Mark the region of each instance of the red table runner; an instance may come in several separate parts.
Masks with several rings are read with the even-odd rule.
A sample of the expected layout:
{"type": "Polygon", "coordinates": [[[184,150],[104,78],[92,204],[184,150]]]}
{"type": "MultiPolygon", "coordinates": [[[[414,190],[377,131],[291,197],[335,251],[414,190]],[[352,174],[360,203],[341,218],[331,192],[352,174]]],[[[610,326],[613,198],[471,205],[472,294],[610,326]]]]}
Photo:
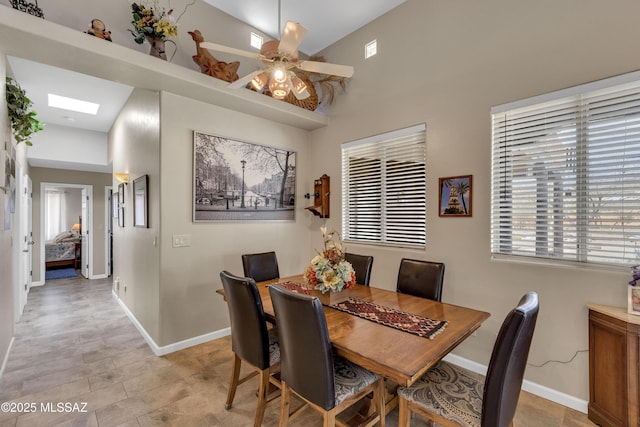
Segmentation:
{"type": "MultiPolygon", "coordinates": [[[[346,300],[328,305],[329,307],[387,326],[429,339],[433,339],[436,335],[443,331],[447,324],[446,321],[438,320],[434,320],[418,315],[401,311],[394,308],[384,306],[353,297],[346,298],[346,300]]],[[[295,282],[285,282],[277,284],[293,292],[301,293],[311,295],[313,290],[311,288],[295,282]]]]}

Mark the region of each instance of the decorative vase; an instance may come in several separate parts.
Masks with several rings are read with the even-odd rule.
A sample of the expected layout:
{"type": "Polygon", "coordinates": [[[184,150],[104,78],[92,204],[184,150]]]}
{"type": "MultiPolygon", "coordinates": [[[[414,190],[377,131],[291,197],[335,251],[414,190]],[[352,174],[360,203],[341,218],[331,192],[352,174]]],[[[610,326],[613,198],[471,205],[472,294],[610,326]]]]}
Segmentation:
{"type": "Polygon", "coordinates": [[[326,306],[330,306],[347,300],[350,296],[350,289],[344,289],[341,291],[331,291],[323,292],[319,290],[313,289],[312,291],[312,295],[318,297],[321,303],[326,306]]]}
{"type": "Polygon", "coordinates": [[[150,55],[157,57],[166,61],[167,59],[165,48],[165,39],[159,38],[146,38],[150,44],[150,55]]]}

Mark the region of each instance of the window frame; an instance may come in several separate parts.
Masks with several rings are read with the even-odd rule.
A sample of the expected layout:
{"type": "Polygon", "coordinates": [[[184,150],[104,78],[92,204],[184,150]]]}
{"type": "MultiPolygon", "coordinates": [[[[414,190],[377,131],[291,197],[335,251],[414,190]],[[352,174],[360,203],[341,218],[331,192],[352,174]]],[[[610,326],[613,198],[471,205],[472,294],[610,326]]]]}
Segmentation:
{"type": "MultiPolygon", "coordinates": [[[[635,123],[640,121],[640,111],[636,106],[640,101],[640,72],[633,72],[497,106],[491,109],[492,128],[491,205],[490,247],[492,258],[595,267],[615,267],[628,266],[631,260],[632,247],[628,237],[629,230],[640,232],[637,226],[627,226],[626,222],[640,222],[640,202],[626,203],[634,197],[625,196],[640,186],[640,177],[630,179],[623,173],[615,173],[613,167],[601,166],[608,157],[595,153],[604,146],[610,150],[640,150],[640,139],[634,135],[636,131],[626,133],[627,128],[638,128],[635,123]],[[565,234],[569,234],[562,219],[559,228],[562,240],[554,243],[559,245],[559,254],[541,255],[537,253],[539,247],[544,247],[536,234],[533,246],[535,254],[514,250],[514,211],[518,212],[513,189],[516,174],[512,171],[520,167],[520,178],[530,173],[531,181],[539,186],[539,179],[535,177],[535,166],[524,167],[524,160],[516,158],[514,147],[518,138],[520,147],[528,148],[527,143],[543,145],[537,140],[527,141],[513,131],[507,131],[509,114],[525,123],[532,111],[557,108],[561,103],[565,103],[567,110],[575,109],[574,125],[575,139],[574,153],[575,161],[575,257],[565,241],[565,234]],[[618,180],[624,181],[628,187],[620,198],[621,202],[610,202],[617,210],[611,208],[610,218],[620,218],[623,224],[616,230],[612,225],[609,233],[592,218],[589,206],[595,191],[604,186],[603,182],[618,180]],[[633,91],[630,97],[631,101],[621,112],[599,119],[598,101],[606,106],[613,105],[623,91],[633,91]],[[624,128],[624,136],[608,136],[606,144],[598,141],[598,126],[606,126],[620,134],[624,128]],[[615,238],[617,232],[623,237],[617,243],[598,254],[591,242],[604,242],[615,238]],[[595,176],[604,169],[605,174],[595,176]],[[501,125],[503,134],[497,132],[501,125]]],[[[557,137],[559,127],[530,124],[529,132],[539,131],[541,140],[549,136],[554,128],[557,137]]],[[[553,193],[544,189],[531,191],[538,205],[541,195],[553,193]]],[[[637,154],[628,160],[624,157],[625,165],[633,167],[639,161],[637,154]]],[[[603,196],[613,199],[614,190],[604,189],[603,196]]],[[[541,169],[546,171],[552,170],[544,163],[541,169]]],[[[635,260],[640,259],[640,252],[635,251],[635,260]]],[[[548,148],[549,152],[558,152],[558,148],[548,148]]],[[[538,155],[545,163],[549,158],[538,155]]],[[[544,231],[544,226],[541,239],[545,240],[544,231]]],[[[561,217],[568,211],[561,210],[561,217]]],[[[543,148],[538,151],[548,154],[543,148]]],[[[557,147],[565,146],[558,142],[557,147]]]]}
{"type": "Polygon", "coordinates": [[[416,125],[341,144],[342,182],[342,237],[345,242],[366,245],[387,246],[411,249],[424,249],[426,245],[426,216],[427,200],[426,177],[426,123],[416,125]]]}

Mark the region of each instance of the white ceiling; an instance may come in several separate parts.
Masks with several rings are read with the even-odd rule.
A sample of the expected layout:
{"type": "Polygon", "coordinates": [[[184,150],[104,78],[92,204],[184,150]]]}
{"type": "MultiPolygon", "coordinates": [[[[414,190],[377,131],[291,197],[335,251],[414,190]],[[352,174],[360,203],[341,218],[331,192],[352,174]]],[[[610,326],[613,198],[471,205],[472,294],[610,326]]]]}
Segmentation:
{"type": "Polygon", "coordinates": [[[406,1],[407,0],[346,0],[280,0],[204,0],[205,2],[266,33],[277,39],[285,24],[289,20],[299,23],[309,30],[298,50],[308,55],[315,54],[406,1]]]}
{"type": "MultiPolygon", "coordinates": [[[[33,108],[44,123],[107,133],[133,88],[129,86],[10,56],[8,61],[16,79],[34,103],[33,108]],[[72,97],[101,104],[97,117],[48,107],[47,100],[48,93],[72,97]]],[[[280,28],[289,20],[300,23],[309,30],[298,50],[310,55],[314,54],[344,37],[401,4],[407,0],[350,0],[347,7],[343,1],[335,0],[314,1],[310,0],[204,0],[205,2],[278,39],[280,28]]],[[[48,167],[57,167],[53,164],[48,167]]],[[[59,167],[66,168],[64,164],[59,167]]]]}

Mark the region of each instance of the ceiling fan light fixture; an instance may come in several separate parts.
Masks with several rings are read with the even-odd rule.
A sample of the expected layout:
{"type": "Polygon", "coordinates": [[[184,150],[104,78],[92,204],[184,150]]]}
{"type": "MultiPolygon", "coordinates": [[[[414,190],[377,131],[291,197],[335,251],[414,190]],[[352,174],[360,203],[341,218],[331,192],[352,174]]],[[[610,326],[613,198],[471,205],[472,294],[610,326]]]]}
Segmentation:
{"type": "Polygon", "coordinates": [[[281,99],[285,98],[288,94],[290,90],[290,86],[285,82],[278,82],[272,79],[269,84],[269,88],[273,98],[277,99],[281,99]]]}
{"type": "Polygon", "coordinates": [[[285,66],[281,63],[276,65],[273,68],[272,75],[272,79],[279,83],[284,83],[287,79],[288,75],[285,66]]]}
{"type": "Polygon", "coordinates": [[[310,95],[309,91],[307,90],[307,86],[302,79],[301,79],[292,72],[291,73],[290,78],[291,88],[296,98],[300,100],[308,98],[310,95]]]}
{"type": "Polygon", "coordinates": [[[263,72],[257,75],[253,78],[251,82],[252,86],[256,91],[260,91],[265,85],[267,85],[269,77],[268,74],[263,72]]]}

